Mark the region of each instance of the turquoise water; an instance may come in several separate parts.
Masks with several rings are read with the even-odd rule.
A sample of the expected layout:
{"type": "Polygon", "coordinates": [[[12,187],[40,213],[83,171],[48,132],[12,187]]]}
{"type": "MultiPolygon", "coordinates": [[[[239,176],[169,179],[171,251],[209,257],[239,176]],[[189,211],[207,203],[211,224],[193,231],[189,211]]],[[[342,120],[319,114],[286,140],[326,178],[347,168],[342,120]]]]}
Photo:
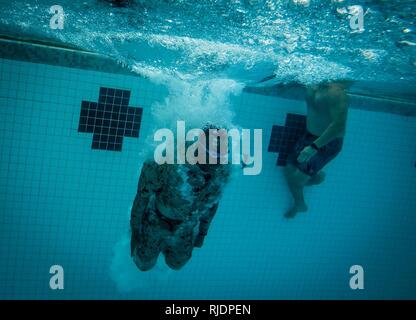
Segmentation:
{"type": "Polygon", "coordinates": [[[311,0],[308,7],[297,5],[291,0],[242,0],[174,1],[162,0],[144,1],[140,0],[132,1],[130,6],[119,8],[111,5],[109,1],[60,1],[65,17],[63,30],[50,30],[49,1],[37,0],[32,2],[20,1],[0,1],[0,23],[3,33],[26,35],[31,38],[50,39],[109,55],[140,72],[144,69],[156,69],[166,73],[177,73],[184,77],[212,77],[225,76],[244,81],[257,81],[274,73],[281,82],[293,81],[308,82],[344,76],[357,80],[406,83],[415,80],[415,13],[415,1],[349,0],[342,1],[320,0],[311,0]],[[337,12],[350,5],[361,5],[365,12],[363,33],[353,32],[347,16],[337,12]]]}
{"type": "Polygon", "coordinates": [[[272,84],[296,81],[302,83],[345,77],[375,84],[376,88],[406,87],[415,84],[414,46],[399,41],[414,42],[414,1],[356,1],[369,9],[363,33],[352,33],[345,18],[336,13],[337,5],[327,1],[312,1],[308,8],[287,1],[190,1],[136,1],[131,7],[115,8],[104,1],[60,2],[67,14],[63,31],[49,29],[49,2],[1,1],[0,29],[2,34],[53,41],[109,55],[138,74],[130,76],[4,59],[0,60],[0,298],[67,299],[134,299],[313,299],[416,298],[416,292],[416,187],[416,118],[383,112],[367,111],[352,105],[343,152],[327,168],[328,177],[324,184],[308,189],[306,195],[310,210],[291,221],[282,218],[291,201],[276,154],[267,151],[273,125],[284,125],[287,113],[305,114],[305,102],[244,92],[242,88],[273,74],[272,84]],[[243,176],[240,166],[235,166],[203,248],[195,250],[190,262],[180,271],[169,270],[161,258],[154,270],[144,273],[136,269],[129,256],[129,211],[135,195],[141,165],[153,152],[153,132],[160,127],[173,128],[178,119],[185,120],[191,129],[208,121],[225,123],[230,127],[263,129],[263,167],[260,176],[243,176]],[[92,135],[78,131],[82,101],[98,101],[100,86],[131,91],[129,106],[144,108],[139,138],[124,138],[122,152],[91,149],[92,135]],[[49,267],[56,263],[65,269],[65,290],[49,289],[49,267]],[[362,265],[365,273],[365,290],[350,290],[350,266],[362,265]]]}

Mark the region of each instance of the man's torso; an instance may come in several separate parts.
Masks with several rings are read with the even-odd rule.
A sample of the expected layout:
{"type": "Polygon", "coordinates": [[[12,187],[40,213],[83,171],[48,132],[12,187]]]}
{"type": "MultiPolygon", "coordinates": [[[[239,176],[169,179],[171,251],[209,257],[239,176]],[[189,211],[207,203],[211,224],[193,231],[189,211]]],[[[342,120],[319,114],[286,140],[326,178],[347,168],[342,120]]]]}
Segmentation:
{"type": "Polygon", "coordinates": [[[325,87],[319,87],[317,88],[308,88],[307,93],[306,99],[307,105],[307,130],[312,134],[316,136],[320,136],[328,127],[334,119],[331,114],[331,108],[335,108],[336,99],[334,97],[335,95],[331,88],[325,87]]]}

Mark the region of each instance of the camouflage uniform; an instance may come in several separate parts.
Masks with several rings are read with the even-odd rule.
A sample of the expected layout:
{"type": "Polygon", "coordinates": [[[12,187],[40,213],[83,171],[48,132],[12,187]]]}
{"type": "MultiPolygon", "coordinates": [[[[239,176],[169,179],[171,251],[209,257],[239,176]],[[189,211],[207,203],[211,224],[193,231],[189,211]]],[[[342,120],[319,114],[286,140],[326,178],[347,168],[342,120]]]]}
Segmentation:
{"type": "Polygon", "coordinates": [[[155,264],[160,253],[164,254],[166,263],[173,269],[180,269],[191,257],[194,246],[201,246],[210,224],[216,212],[222,188],[230,173],[230,165],[159,165],[151,161],[146,161],[143,166],[138,185],[138,189],[131,212],[131,254],[136,265],[143,271],[151,269],[155,264]]]}

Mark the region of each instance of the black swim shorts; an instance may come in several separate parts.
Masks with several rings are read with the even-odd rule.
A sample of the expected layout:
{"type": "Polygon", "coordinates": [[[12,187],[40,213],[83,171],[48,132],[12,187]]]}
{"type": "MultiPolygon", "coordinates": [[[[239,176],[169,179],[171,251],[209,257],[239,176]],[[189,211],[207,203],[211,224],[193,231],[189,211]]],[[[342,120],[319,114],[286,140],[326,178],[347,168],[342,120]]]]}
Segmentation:
{"type": "Polygon", "coordinates": [[[318,152],[308,161],[301,163],[298,162],[297,159],[301,151],[307,146],[311,145],[318,137],[314,135],[307,131],[297,142],[292,149],[288,156],[287,163],[293,165],[306,174],[310,176],[314,176],[316,174],[328,163],[338,155],[342,148],[343,144],[343,138],[337,138],[333,140],[324,146],[320,148],[318,152]]]}

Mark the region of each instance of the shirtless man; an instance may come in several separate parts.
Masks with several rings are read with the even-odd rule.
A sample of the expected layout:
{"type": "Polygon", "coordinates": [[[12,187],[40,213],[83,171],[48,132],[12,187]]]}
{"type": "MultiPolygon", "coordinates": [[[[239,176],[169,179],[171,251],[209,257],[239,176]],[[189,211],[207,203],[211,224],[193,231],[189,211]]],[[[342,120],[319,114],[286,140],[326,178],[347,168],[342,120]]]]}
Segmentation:
{"type": "MultiPolygon", "coordinates": [[[[142,168],[136,195],[131,212],[131,255],[135,263],[140,270],[145,271],[152,269],[156,263],[160,252],[164,254],[167,265],[172,269],[179,270],[189,261],[194,247],[202,247],[211,222],[217,210],[222,190],[230,175],[230,164],[220,164],[218,159],[218,164],[202,164],[158,164],[152,160],[146,161],[142,168]]],[[[210,129],[220,129],[212,125],[207,125],[203,129],[207,136],[210,129]]],[[[207,156],[220,158],[220,154],[214,154],[206,148],[207,156]]]]}
{"type": "Polygon", "coordinates": [[[345,91],[349,85],[347,81],[326,82],[315,86],[308,87],[306,95],[307,109],[307,131],[299,140],[294,147],[288,158],[288,163],[285,169],[285,175],[287,183],[294,200],[294,205],[284,216],[288,218],[292,218],[299,212],[305,212],[308,208],[305,202],[303,190],[305,186],[320,184],[325,179],[325,174],[321,170],[324,166],[338,155],[342,148],[346,128],[347,112],[347,96],[345,91]]]}

